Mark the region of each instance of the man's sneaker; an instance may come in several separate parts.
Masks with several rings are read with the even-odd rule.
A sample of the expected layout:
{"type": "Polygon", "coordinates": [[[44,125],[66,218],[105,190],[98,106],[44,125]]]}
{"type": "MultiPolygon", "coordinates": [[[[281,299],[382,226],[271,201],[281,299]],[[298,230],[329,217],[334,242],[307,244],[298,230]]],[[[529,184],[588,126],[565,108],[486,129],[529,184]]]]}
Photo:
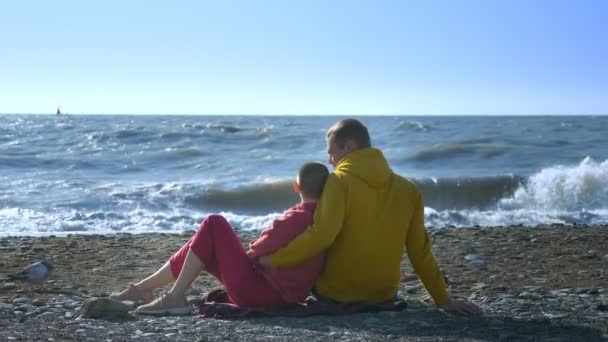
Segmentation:
{"type": "Polygon", "coordinates": [[[154,298],[154,294],[150,291],[146,291],[142,290],[134,284],[130,283],[126,289],[120,292],[111,293],[108,298],[119,301],[123,301],[127,300],[135,302],[139,302],[150,303],[154,298]]]}
{"type": "Polygon", "coordinates": [[[174,296],[166,292],[159,297],[150,303],[140,306],[134,311],[139,314],[158,315],[186,315],[192,313],[192,307],[184,298],[182,302],[174,296]]]}

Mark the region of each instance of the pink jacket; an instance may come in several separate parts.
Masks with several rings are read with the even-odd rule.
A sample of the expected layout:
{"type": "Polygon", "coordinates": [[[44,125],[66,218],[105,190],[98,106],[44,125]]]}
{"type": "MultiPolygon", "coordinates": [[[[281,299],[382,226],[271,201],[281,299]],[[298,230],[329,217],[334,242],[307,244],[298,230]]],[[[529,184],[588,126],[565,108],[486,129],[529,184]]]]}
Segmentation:
{"type": "MultiPolygon", "coordinates": [[[[269,228],[262,231],[259,238],[250,242],[250,250],[246,253],[255,260],[260,257],[271,254],[286,245],[306,229],[313,221],[316,202],[302,202],[287,210],[281,217],[274,220],[269,228]]],[[[296,266],[285,268],[264,269],[258,263],[256,267],[273,287],[278,290],[284,300],[290,303],[298,302],[305,299],[314,285],[323,268],[326,251],[323,252],[296,266]]]]}

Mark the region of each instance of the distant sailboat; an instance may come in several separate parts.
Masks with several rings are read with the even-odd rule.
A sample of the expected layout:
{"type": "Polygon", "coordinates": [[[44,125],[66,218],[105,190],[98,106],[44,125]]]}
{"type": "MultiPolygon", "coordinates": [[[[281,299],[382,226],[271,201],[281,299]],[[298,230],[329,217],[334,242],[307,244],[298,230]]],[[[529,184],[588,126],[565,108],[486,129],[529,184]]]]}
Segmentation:
{"type": "Polygon", "coordinates": [[[61,107],[58,107],[56,113],[56,115],[62,115],[60,108],[61,107]]]}

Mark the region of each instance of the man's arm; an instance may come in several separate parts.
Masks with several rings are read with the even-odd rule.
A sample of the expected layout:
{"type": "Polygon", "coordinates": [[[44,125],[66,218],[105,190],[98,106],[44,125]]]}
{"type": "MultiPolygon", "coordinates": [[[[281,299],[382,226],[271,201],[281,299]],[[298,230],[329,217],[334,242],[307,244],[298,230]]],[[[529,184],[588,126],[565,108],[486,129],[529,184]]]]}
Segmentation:
{"type": "Polygon", "coordinates": [[[478,306],[465,300],[450,298],[446,288],[445,280],[435,259],[432,253],[431,243],[424,225],[424,209],[422,197],[419,193],[416,206],[407,237],[406,245],[407,253],[413,268],[438,307],[451,313],[470,314],[479,314],[481,311],[478,306]]]}
{"type": "Polygon", "coordinates": [[[310,226],[293,240],[285,247],[275,252],[268,258],[261,258],[260,261],[263,265],[280,268],[296,265],[318,254],[331,245],[342,228],[344,219],[346,201],[345,190],[342,183],[336,175],[332,172],[329,176],[324,188],[322,196],[315,211],[314,223],[310,226]]]}
{"type": "Polygon", "coordinates": [[[406,248],[409,259],[416,273],[437,305],[442,305],[448,303],[449,299],[444,278],[432,253],[431,245],[431,241],[424,226],[424,209],[422,197],[418,192],[415,202],[415,208],[406,239],[406,248]]]}

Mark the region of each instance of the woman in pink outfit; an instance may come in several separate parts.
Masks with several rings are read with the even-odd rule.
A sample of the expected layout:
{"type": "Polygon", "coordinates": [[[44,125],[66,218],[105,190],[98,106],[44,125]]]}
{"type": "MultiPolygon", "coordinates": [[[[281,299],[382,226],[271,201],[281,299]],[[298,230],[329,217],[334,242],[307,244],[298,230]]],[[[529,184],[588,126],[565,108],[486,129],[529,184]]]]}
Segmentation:
{"type": "Polygon", "coordinates": [[[123,291],[111,294],[110,298],[117,300],[147,301],[135,311],[142,314],[189,314],[192,308],[188,305],[185,293],[200,272],[205,270],[222,282],[232,303],[239,306],[250,307],[276,308],[303,300],[312,288],[323,267],[325,252],[318,255],[295,267],[279,269],[264,269],[256,262],[259,257],[268,255],[285,246],[302,232],[312,223],[316,204],[321,195],[328,173],[326,166],[317,162],[308,162],[300,168],[294,187],[300,196],[301,202],[288,210],[280,217],[274,220],[269,228],[261,232],[260,237],[250,243],[250,249],[246,252],[237,236],[225,218],[220,215],[210,215],[201,224],[197,233],[156,272],[138,283],[132,283],[123,291]],[[171,283],[175,281],[171,289],[154,299],[153,290],[171,283]]]}

